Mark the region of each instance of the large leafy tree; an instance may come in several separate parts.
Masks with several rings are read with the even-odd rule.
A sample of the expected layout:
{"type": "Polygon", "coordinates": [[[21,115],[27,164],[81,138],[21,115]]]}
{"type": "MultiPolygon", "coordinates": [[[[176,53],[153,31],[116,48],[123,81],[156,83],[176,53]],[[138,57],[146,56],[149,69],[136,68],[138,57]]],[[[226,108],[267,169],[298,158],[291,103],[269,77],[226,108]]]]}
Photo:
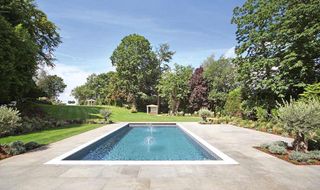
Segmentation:
{"type": "Polygon", "coordinates": [[[8,22],[0,14],[0,82],[0,103],[4,103],[9,101],[18,99],[29,92],[35,85],[32,79],[36,72],[37,67],[36,58],[37,47],[34,44],[28,32],[20,24],[14,27],[8,22]]]}
{"type": "Polygon", "coordinates": [[[160,44],[158,48],[156,48],[156,52],[157,58],[160,63],[160,68],[162,73],[163,72],[169,70],[170,68],[168,64],[171,60],[173,56],[175,53],[175,51],[171,51],[168,43],[163,43],[165,44],[160,44]]]}
{"type": "Polygon", "coordinates": [[[85,104],[88,99],[95,99],[97,104],[115,104],[119,103],[121,104],[123,99],[125,96],[124,92],[122,90],[121,85],[116,72],[110,71],[110,72],[99,74],[100,75],[95,74],[91,74],[91,75],[87,77],[87,79],[86,83],[80,86],[79,86],[72,90],[72,94],[77,100],[79,104],[85,104]]]}
{"type": "Polygon", "coordinates": [[[37,47],[38,50],[36,55],[38,63],[43,63],[52,66],[54,60],[53,53],[56,47],[61,43],[61,39],[57,31],[57,27],[53,22],[49,21],[45,13],[38,9],[34,1],[35,0],[0,0],[0,13],[6,20],[8,22],[14,27],[20,25],[25,29],[26,29],[32,40],[37,47]]]}
{"type": "Polygon", "coordinates": [[[56,100],[59,94],[62,93],[67,86],[64,82],[62,78],[56,75],[48,75],[44,73],[42,73],[38,79],[37,84],[38,88],[43,91],[49,99],[56,100]]]}
{"type": "Polygon", "coordinates": [[[159,84],[157,86],[159,93],[160,91],[160,96],[168,100],[169,102],[169,108],[173,114],[176,114],[179,108],[181,102],[187,98],[190,91],[189,85],[189,81],[192,75],[193,70],[191,66],[184,66],[176,64],[175,63],[175,67],[173,71],[168,71],[163,73],[160,80],[159,84]]]}
{"type": "MultiPolygon", "coordinates": [[[[161,75],[164,72],[169,70],[170,68],[170,66],[168,64],[171,60],[175,52],[170,50],[170,47],[168,43],[163,43],[165,44],[160,44],[159,47],[156,48],[156,52],[157,58],[160,64],[160,69],[161,75]]],[[[159,93],[157,95],[157,103],[159,111],[161,109],[161,105],[159,93]]]]}
{"type": "Polygon", "coordinates": [[[121,84],[121,81],[119,80],[117,72],[109,71],[111,72],[109,72],[105,74],[107,78],[108,82],[108,83],[103,93],[105,94],[105,103],[108,104],[119,105],[123,104],[126,97],[124,89],[121,84]]]}
{"type": "Polygon", "coordinates": [[[112,66],[116,66],[116,70],[119,78],[126,93],[128,102],[132,104],[133,109],[135,109],[137,105],[137,98],[144,96],[152,96],[156,94],[156,90],[155,87],[157,82],[160,75],[160,65],[155,53],[152,50],[150,43],[147,39],[142,36],[136,34],[132,34],[123,38],[121,42],[118,46],[114,51],[111,57],[112,66]]]}
{"type": "Polygon", "coordinates": [[[190,88],[191,92],[189,98],[189,107],[194,111],[198,110],[203,107],[208,107],[209,105],[208,97],[209,95],[209,90],[208,81],[204,78],[203,74],[204,70],[202,66],[201,66],[194,71],[190,80],[189,83],[190,88]]]}
{"type": "Polygon", "coordinates": [[[217,60],[214,59],[214,56],[210,56],[205,60],[203,64],[204,70],[204,75],[205,79],[209,82],[209,100],[210,100],[212,105],[211,105],[216,112],[222,110],[224,106],[228,93],[232,90],[237,86],[236,81],[236,69],[232,62],[232,60],[227,58],[222,57],[217,60]]]}
{"type": "Polygon", "coordinates": [[[86,103],[86,100],[92,98],[90,97],[89,96],[89,90],[86,85],[80,85],[82,86],[78,86],[72,90],[71,94],[78,102],[78,104],[83,105],[86,103]]]}
{"type": "Polygon", "coordinates": [[[296,98],[303,90],[306,85],[318,81],[320,76],[320,10],[320,0],[308,0],[304,1],[298,0],[247,0],[242,7],[235,8],[232,23],[237,24],[237,32],[236,32],[238,44],[236,48],[237,57],[235,62],[239,66],[240,80],[243,84],[244,96],[254,105],[262,105],[270,111],[275,106],[275,102],[282,98],[288,99],[291,97],[296,98]]]}
{"type": "Polygon", "coordinates": [[[53,65],[52,61],[54,60],[52,54],[54,50],[60,42],[60,37],[57,32],[57,28],[53,23],[49,21],[44,13],[38,9],[32,0],[1,0],[0,4],[0,66],[1,70],[0,75],[0,103],[4,103],[13,100],[18,100],[26,96],[34,89],[35,85],[33,78],[35,76],[38,65],[44,63],[48,65],[53,65]]]}

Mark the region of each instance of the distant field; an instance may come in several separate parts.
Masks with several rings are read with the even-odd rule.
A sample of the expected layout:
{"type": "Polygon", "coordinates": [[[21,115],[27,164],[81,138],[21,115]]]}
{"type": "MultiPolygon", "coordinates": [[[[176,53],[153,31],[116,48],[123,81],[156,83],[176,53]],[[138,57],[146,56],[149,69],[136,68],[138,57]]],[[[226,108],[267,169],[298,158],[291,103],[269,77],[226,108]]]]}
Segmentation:
{"type": "Polygon", "coordinates": [[[78,106],[56,105],[38,105],[41,107],[52,117],[59,119],[83,119],[94,118],[99,117],[99,110],[106,108],[112,110],[111,120],[114,122],[167,122],[165,121],[172,122],[195,122],[200,121],[200,117],[179,116],[149,115],[143,112],[131,113],[129,109],[119,107],[109,106],[78,106]]]}

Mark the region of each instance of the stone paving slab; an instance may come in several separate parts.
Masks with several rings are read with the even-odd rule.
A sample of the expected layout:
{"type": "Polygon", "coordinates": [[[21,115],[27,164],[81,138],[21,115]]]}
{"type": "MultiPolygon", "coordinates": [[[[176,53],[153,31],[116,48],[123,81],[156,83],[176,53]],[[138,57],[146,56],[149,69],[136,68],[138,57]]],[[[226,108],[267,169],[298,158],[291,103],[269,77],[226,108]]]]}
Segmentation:
{"type": "Polygon", "coordinates": [[[179,123],[197,135],[235,160],[240,164],[236,165],[151,165],[131,166],[125,165],[121,166],[85,165],[45,165],[44,163],[73,149],[87,142],[123,125],[124,123],[113,124],[84,133],[52,144],[40,150],[16,156],[0,161],[0,190],[23,190],[27,189],[38,190],[56,190],[60,189],[65,190],[105,190],[120,190],[124,189],[135,190],[156,190],[161,189],[172,190],[187,189],[220,190],[257,190],[255,189],[264,190],[290,190],[318,190],[320,186],[320,166],[297,166],[274,157],[252,148],[262,143],[279,140],[292,141],[291,139],[256,131],[227,125],[202,125],[190,122],[179,123]]]}

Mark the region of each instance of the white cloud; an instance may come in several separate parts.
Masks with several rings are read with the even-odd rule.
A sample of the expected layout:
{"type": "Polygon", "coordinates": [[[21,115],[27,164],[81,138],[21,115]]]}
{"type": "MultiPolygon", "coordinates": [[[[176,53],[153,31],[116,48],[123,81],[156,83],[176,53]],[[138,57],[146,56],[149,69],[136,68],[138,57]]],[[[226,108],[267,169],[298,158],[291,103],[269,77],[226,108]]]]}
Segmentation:
{"type": "Polygon", "coordinates": [[[224,57],[229,58],[235,58],[236,57],[235,50],[235,46],[232,47],[226,51],[223,55],[224,57]]]}
{"type": "Polygon", "coordinates": [[[76,87],[85,83],[86,82],[86,78],[91,74],[91,72],[85,71],[75,66],[65,65],[66,64],[57,63],[54,68],[47,68],[49,67],[44,68],[49,74],[53,75],[57,75],[62,78],[63,78],[64,82],[67,86],[65,90],[61,95],[60,93],[59,100],[60,100],[66,103],[69,100],[74,100],[74,99],[71,95],[71,91],[76,87]]]}

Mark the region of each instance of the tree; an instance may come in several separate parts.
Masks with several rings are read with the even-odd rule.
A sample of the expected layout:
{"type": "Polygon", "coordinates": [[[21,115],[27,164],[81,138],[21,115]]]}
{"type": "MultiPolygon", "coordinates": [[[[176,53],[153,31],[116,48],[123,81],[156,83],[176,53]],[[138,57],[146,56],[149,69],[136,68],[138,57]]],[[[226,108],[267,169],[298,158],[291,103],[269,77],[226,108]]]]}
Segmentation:
{"type": "Polygon", "coordinates": [[[38,65],[44,63],[48,65],[53,65],[52,61],[54,60],[52,54],[54,50],[61,41],[55,25],[47,19],[46,15],[36,7],[33,0],[2,0],[0,3],[0,40],[1,44],[0,49],[0,66],[1,70],[0,75],[0,103],[5,103],[14,100],[18,100],[29,95],[32,89],[34,91],[35,84],[33,77],[35,76],[38,65]]]}
{"type": "Polygon", "coordinates": [[[209,103],[208,98],[209,94],[209,90],[208,81],[204,79],[203,72],[204,72],[203,67],[198,67],[200,68],[195,69],[191,77],[189,84],[191,92],[189,98],[189,106],[192,110],[193,111],[197,111],[201,108],[203,107],[207,107],[208,109],[209,103]]]}
{"type": "MultiPolygon", "coordinates": [[[[156,51],[157,58],[160,64],[160,73],[162,74],[164,72],[169,70],[170,68],[168,64],[171,61],[172,57],[175,53],[174,51],[170,51],[170,47],[169,44],[165,43],[164,44],[160,44],[156,51]]],[[[159,110],[161,109],[160,105],[161,106],[159,93],[158,91],[157,98],[157,102],[158,108],[159,110]]]]}
{"type": "Polygon", "coordinates": [[[99,74],[100,75],[95,74],[91,74],[91,75],[87,77],[87,79],[86,83],[80,86],[79,86],[72,90],[72,95],[77,99],[78,103],[82,105],[86,103],[86,100],[91,99],[97,100],[96,101],[96,103],[100,105],[105,104],[115,104],[115,105],[120,102],[121,105],[122,101],[122,100],[125,96],[121,88],[120,82],[117,76],[117,72],[110,71],[110,72],[99,74]]]}
{"type": "Polygon", "coordinates": [[[116,72],[110,71],[110,72],[99,74],[100,75],[93,74],[88,77],[85,85],[90,92],[89,92],[91,99],[95,99],[97,102],[97,104],[110,104],[114,103],[115,104],[122,98],[120,90],[121,88],[120,82],[118,80],[116,72]]]}
{"type": "Polygon", "coordinates": [[[232,60],[227,58],[222,57],[218,60],[214,60],[214,56],[210,56],[205,60],[203,64],[204,70],[204,75],[205,79],[209,82],[209,100],[210,100],[213,107],[215,113],[218,111],[223,109],[226,99],[228,92],[232,90],[237,86],[236,81],[236,70],[233,64],[232,65],[232,60]]]}
{"type": "Polygon", "coordinates": [[[108,78],[108,83],[107,87],[104,92],[106,96],[106,103],[112,105],[122,105],[126,97],[125,92],[122,86],[117,73],[111,71],[106,74],[108,78]]]}
{"type": "Polygon", "coordinates": [[[67,85],[64,83],[62,78],[56,75],[53,75],[41,74],[37,82],[37,86],[46,94],[48,98],[52,100],[56,100],[59,94],[63,92],[67,85]]]}
{"type": "Polygon", "coordinates": [[[308,84],[313,83],[320,80],[320,40],[319,35],[320,27],[319,23],[320,21],[319,0],[309,0],[305,1],[295,0],[249,0],[241,7],[235,7],[232,22],[237,25],[237,30],[236,34],[238,43],[236,50],[237,57],[235,61],[239,68],[239,78],[243,85],[243,89],[247,99],[252,102],[253,106],[263,105],[270,113],[275,106],[277,101],[283,98],[289,101],[290,97],[297,98],[299,94],[303,92],[303,88],[308,84]]]}
{"type": "Polygon", "coordinates": [[[121,42],[118,46],[114,51],[111,57],[112,66],[116,66],[116,71],[126,93],[128,102],[132,103],[132,108],[136,110],[137,103],[137,99],[141,95],[145,95],[150,96],[155,95],[156,91],[155,87],[158,79],[160,75],[160,65],[157,59],[156,55],[152,50],[152,48],[148,40],[142,36],[135,34],[131,34],[131,35],[124,37],[121,42]]]}
{"type": "Polygon", "coordinates": [[[169,102],[169,108],[173,114],[176,114],[179,108],[180,104],[180,102],[186,98],[190,92],[189,85],[189,81],[191,77],[192,73],[193,70],[191,66],[184,66],[176,64],[175,63],[175,67],[174,71],[168,71],[163,73],[160,80],[159,85],[158,83],[157,88],[160,93],[160,97],[166,98],[169,102]]]}
{"type": "Polygon", "coordinates": [[[0,57],[0,87],[0,103],[3,103],[18,99],[22,97],[28,93],[34,85],[34,81],[32,79],[36,72],[37,67],[35,55],[37,51],[37,48],[34,44],[30,37],[29,33],[20,24],[14,27],[8,22],[0,15],[0,57]]]}
{"type": "Polygon", "coordinates": [[[31,39],[37,47],[38,50],[36,54],[37,59],[38,63],[42,63],[53,66],[54,58],[52,54],[57,46],[61,43],[61,38],[57,31],[58,29],[56,25],[50,21],[48,19],[45,13],[38,9],[35,4],[34,0],[2,0],[0,3],[0,14],[10,23],[12,27],[17,27],[15,26],[21,25],[22,28],[26,29],[31,39]]]}
{"type": "Polygon", "coordinates": [[[175,51],[171,51],[168,43],[163,43],[165,44],[160,44],[156,51],[157,58],[160,63],[161,73],[170,69],[169,65],[168,64],[171,60],[173,56],[175,53],[175,51]]]}
{"type": "Polygon", "coordinates": [[[241,95],[241,88],[237,88],[229,92],[227,96],[226,102],[224,108],[225,113],[231,116],[241,116],[241,104],[242,100],[241,95]]]}
{"type": "Polygon", "coordinates": [[[310,98],[312,99],[301,101],[291,101],[290,103],[285,101],[283,106],[279,106],[278,113],[279,120],[283,123],[286,130],[290,133],[295,135],[293,143],[292,143],[294,150],[306,152],[308,149],[308,145],[307,140],[312,138],[313,134],[320,129],[320,100],[315,98],[310,98]]]}
{"type": "Polygon", "coordinates": [[[83,105],[85,104],[87,99],[91,99],[88,96],[88,90],[86,86],[87,85],[80,85],[82,86],[78,86],[72,90],[71,95],[77,100],[78,104],[83,105]]]}

